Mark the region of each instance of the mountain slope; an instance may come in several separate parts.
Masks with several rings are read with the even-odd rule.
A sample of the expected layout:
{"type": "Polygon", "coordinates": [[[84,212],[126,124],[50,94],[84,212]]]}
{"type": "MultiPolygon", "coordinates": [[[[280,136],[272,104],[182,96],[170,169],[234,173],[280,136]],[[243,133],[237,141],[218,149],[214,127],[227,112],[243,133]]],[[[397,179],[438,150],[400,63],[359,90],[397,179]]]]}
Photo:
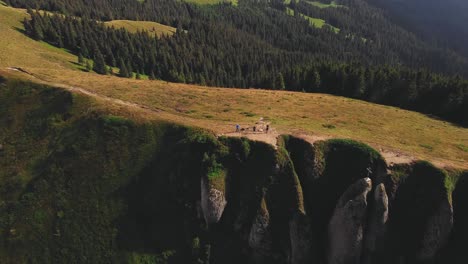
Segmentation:
{"type": "Polygon", "coordinates": [[[0,262],[8,264],[45,263],[66,263],[179,264],[194,263],[235,264],[334,263],[334,259],[354,263],[358,258],[367,264],[466,263],[468,188],[467,159],[468,129],[413,112],[332,95],[252,89],[231,89],[125,78],[88,72],[69,51],[26,37],[21,21],[29,15],[23,10],[0,6],[0,184],[0,262]],[[271,125],[269,133],[250,130],[261,117],[271,125]],[[269,144],[249,139],[268,135],[273,139],[269,144]],[[250,132],[234,133],[236,123],[250,132]],[[428,159],[444,169],[413,159],[428,159]],[[376,148],[357,142],[351,139],[360,139],[376,148]],[[397,159],[386,159],[390,151],[397,159]]]}
{"type": "Polygon", "coordinates": [[[22,28],[21,21],[26,15],[25,11],[1,6],[0,26],[6,37],[1,39],[0,67],[5,71],[7,67],[20,67],[33,74],[36,78],[7,69],[7,73],[37,81],[45,80],[50,84],[61,84],[84,89],[97,94],[138,104],[150,109],[157,109],[156,113],[145,113],[151,117],[158,117],[183,123],[208,128],[220,133],[232,132],[236,123],[251,127],[260,117],[269,118],[279,133],[296,132],[328,137],[344,137],[363,141],[379,149],[390,150],[397,153],[402,152],[415,158],[422,158],[456,167],[465,167],[468,156],[466,149],[468,145],[468,133],[466,129],[416,113],[396,108],[377,105],[356,100],[322,94],[312,94],[258,90],[210,88],[184,84],[169,83],[161,81],[145,81],[105,76],[83,72],[83,66],[77,66],[75,57],[61,49],[51,48],[48,44],[32,40],[14,28],[22,28]]]}
{"type": "Polygon", "coordinates": [[[427,40],[427,41],[436,43],[441,46],[450,48],[468,57],[468,29],[466,26],[468,23],[468,2],[461,0],[448,0],[444,1],[434,0],[404,0],[388,0],[384,1],[380,0],[369,0],[369,2],[384,9],[392,20],[427,40]]]}
{"type": "Polygon", "coordinates": [[[465,199],[467,174],[460,171],[449,173],[426,162],[390,166],[377,151],[364,144],[350,140],[336,139],[310,143],[292,136],[280,136],[277,147],[243,138],[217,137],[208,131],[158,120],[139,120],[140,111],[62,89],[8,78],[0,80],[0,232],[0,258],[3,263],[83,263],[186,263],[209,262],[214,264],[265,263],[285,264],[291,258],[298,264],[317,262],[333,264],[333,259],[365,258],[368,263],[411,263],[432,260],[434,264],[439,256],[444,260],[463,261],[467,259],[463,247],[466,241],[466,203],[465,199]],[[367,218],[372,228],[365,226],[367,218]]]}

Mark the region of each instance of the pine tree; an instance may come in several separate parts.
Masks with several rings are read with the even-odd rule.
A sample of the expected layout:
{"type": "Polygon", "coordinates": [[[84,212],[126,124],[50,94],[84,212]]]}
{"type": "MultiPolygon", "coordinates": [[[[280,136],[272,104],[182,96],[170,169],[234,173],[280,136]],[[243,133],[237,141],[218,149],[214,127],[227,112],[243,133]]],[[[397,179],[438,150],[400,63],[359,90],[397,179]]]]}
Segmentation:
{"type": "Polygon", "coordinates": [[[354,97],[357,98],[362,98],[366,92],[366,81],[365,76],[363,71],[361,71],[358,76],[357,79],[357,81],[354,93],[354,97]]]}
{"type": "Polygon", "coordinates": [[[152,71],[149,77],[150,80],[156,80],[156,78],[154,72],[152,71]]]}
{"type": "Polygon", "coordinates": [[[78,63],[81,65],[85,64],[84,63],[84,58],[82,54],[80,53],[79,52],[78,59],[78,63]]]}
{"type": "Polygon", "coordinates": [[[122,77],[127,78],[129,77],[129,73],[126,65],[124,61],[121,58],[119,65],[119,76],[122,77]]]}
{"type": "Polygon", "coordinates": [[[42,40],[44,39],[44,35],[42,27],[38,22],[38,20],[36,20],[33,25],[33,35],[34,39],[38,40],[42,40]]]}
{"type": "Polygon", "coordinates": [[[90,57],[89,54],[89,52],[83,39],[81,37],[79,49],[81,54],[85,57],[90,57]]]}
{"type": "Polygon", "coordinates": [[[312,78],[312,83],[313,91],[317,92],[318,91],[320,90],[321,82],[321,80],[320,75],[318,71],[314,71],[312,76],[313,80],[312,78]]]}
{"type": "Polygon", "coordinates": [[[29,19],[25,18],[24,17],[23,23],[25,30],[26,34],[31,36],[32,34],[33,36],[33,29],[29,19]]]}
{"type": "Polygon", "coordinates": [[[274,88],[278,90],[285,90],[285,85],[284,78],[282,74],[283,73],[279,73],[276,78],[274,85],[274,88]]]}
{"type": "Polygon", "coordinates": [[[95,59],[93,69],[96,73],[101,74],[107,74],[107,67],[106,67],[104,58],[102,54],[99,50],[96,50],[95,59]]]}

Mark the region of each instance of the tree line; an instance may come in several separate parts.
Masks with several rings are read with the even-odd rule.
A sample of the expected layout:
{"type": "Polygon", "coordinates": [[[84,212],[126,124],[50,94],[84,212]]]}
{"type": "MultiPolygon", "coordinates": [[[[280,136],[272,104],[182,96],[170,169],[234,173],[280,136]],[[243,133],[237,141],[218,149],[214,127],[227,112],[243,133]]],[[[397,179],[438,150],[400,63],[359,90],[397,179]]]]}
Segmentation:
{"type": "Polygon", "coordinates": [[[27,34],[38,40],[43,40],[55,46],[67,48],[77,55],[82,62],[87,58],[94,61],[93,66],[87,66],[100,74],[109,74],[109,66],[120,68],[118,74],[123,77],[131,77],[133,71],[139,75],[147,75],[152,79],[160,79],[175,82],[192,83],[212,86],[277,89],[285,89],[296,91],[330,93],[405,108],[439,116],[464,125],[468,124],[467,116],[462,113],[468,113],[468,82],[459,76],[449,76],[433,73],[427,70],[391,65],[370,66],[363,63],[347,63],[334,61],[328,57],[279,49],[244,32],[221,24],[193,23],[190,32],[180,29],[172,36],[154,37],[146,32],[130,33],[126,30],[109,27],[98,21],[68,16],[42,14],[30,10],[31,20],[25,19],[24,23],[27,34]]]}
{"type": "Polygon", "coordinates": [[[229,30],[230,34],[244,33],[237,37],[251,35],[249,39],[255,39],[278,49],[307,55],[312,54],[319,57],[348,63],[359,62],[367,66],[387,64],[392,65],[402,65],[413,68],[424,68],[437,72],[448,74],[460,74],[468,78],[468,59],[452,51],[421,40],[386,17],[382,11],[363,0],[343,0],[337,1],[346,8],[319,8],[303,0],[295,1],[285,4],[283,0],[239,0],[237,7],[227,3],[203,6],[174,0],[147,0],[143,1],[121,0],[5,0],[8,4],[17,7],[46,10],[77,17],[105,21],[116,19],[143,20],[158,22],[191,32],[199,30],[201,24],[208,26],[213,30],[212,34],[224,35],[219,30],[226,28],[236,30],[229,30]],[[326,28],[320,29],[311,26],[310,22],[299,15],[290,16],[285,13],[286,6],[306,16],[323,19],[328,23],[340,29],[338,33],[326,28]]]}

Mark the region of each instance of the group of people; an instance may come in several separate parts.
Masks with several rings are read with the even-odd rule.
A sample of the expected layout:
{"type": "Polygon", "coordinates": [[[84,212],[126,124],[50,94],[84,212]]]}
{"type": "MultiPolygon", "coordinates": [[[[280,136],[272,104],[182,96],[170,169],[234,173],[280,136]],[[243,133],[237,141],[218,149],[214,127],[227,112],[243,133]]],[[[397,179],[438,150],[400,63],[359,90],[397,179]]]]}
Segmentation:
{"type": "MultiPolygon", "coordinates": [[[[264,130],[260,128],[261,129],[257,129],[257,127],[255,124],[252,128],[252,131],[255,132],[263,132],[268,133],[270,129],[270,125],[268,124],[266,124],[264,130]]],[[[242,127],[238,124],[236,124],[235,129],[236,127],[236,132],[243,132],[247,130],[248,132],[249,128],[250,127],[244,128],[240,128],[242,127]]]]}

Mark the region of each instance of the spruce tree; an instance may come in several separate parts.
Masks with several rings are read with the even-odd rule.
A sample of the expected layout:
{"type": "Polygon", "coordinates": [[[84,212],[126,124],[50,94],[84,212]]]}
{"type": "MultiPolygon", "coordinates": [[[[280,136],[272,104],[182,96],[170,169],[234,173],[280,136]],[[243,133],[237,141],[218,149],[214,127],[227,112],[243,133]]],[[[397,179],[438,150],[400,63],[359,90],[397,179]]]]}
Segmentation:
{"type": "Polygon", "coordinates": [[[313,91],[317,91],[316,92],[320,90],[321,82],[321,80],[320,75],[318,71],[315,71],[314,70],[312,78],[313,76],[312,83],[313,91]]]}
{"type": "Polygon", "coordinates": [[[78,59],[78,63],[81,65],[85,64],[84,63],[84,58],[82,54],[80,53],[79,52],[78,59]]]}
{"type": "Polygon", "coordinates": [[[280,90],[285,90],[285,85],[284,78],[282,74],[283,73],[279,73],[276,78],[274,85],[274,88],[280,90]]]}
{"type": "Polygon", "coordinates": [[[121,58],[119,65],[119,76],[122,77],[127,78],[129,77],[129,73],[126,65],[124,61],[121,58]]]}
{"type": "Polygon", "coordinates": [[[101,74],[107,74],[107,67],[106,67],[104,58],[102,54],[99,50],[96,50],[95,59],[93,69],[96,73],[101,74]]]}
{"type": "Polygon", "coordinates": [[[33,35],[34,39],[38,40],[42,40],[44,39],[44,35],[42,27],[38,22],[39,21],[35,21],[33,25],[33,35]]]}

